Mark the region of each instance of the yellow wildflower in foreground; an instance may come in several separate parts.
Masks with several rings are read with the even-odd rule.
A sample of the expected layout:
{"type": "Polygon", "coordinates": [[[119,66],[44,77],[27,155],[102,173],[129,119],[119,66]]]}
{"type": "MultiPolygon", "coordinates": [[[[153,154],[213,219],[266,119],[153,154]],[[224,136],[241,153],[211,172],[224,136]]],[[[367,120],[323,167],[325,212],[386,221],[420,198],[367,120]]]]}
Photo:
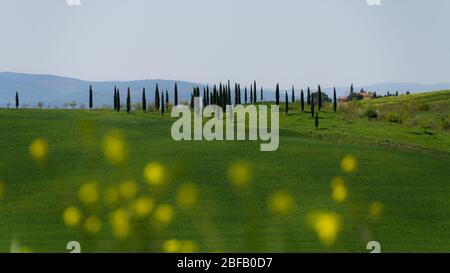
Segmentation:
{"type": "Polygon", "coordinates": [[[134,198],[137,194],[138,190],[137,184],[133,181],[126,181],[122,183],[121,184],[119,188],[121,197],[122,196],[125,199],[130,199],[134,198]]]}
{"type": "Polygon", "coordinates": [[[179,241],[175,239],[171,239],[166,241],[163,243],[163,251],[166,253],[177,253],[181,252],[182,247],[182,243],[179,241]]]}
{"type": "Polygon", "coordinates": [[[93,235],[97,234],[101,229],[102,225],[101,221],[98,217],[94,216],[92,216],[85,220],[84,226],[85,230],[88,234],[93,235]]]}
{"type": "Polygon", "coordinates": [[[165,224],[169,224],[173,219],[175,215],[175,211],[171,205],[163,204],[158,207],[155,212],[155,217],[158,222],[165,224]]]}
{"type": "Polygon", "coordinates": [[[293,198],[291,194],[285,191],[278,191],[273,194],[269,199],[268,203],[270,211],[276,214],[283,215],[289,214],[293,209],[295,204],[294,198],[293,198]]]}
{"type": "Polygon", "coordinates": [[[145,168],[144,173],[144,177],[150,185],[157,186],[162,185],[165,181],[165,171],[164,167],[160,164],[156,162],[150,162],[145,168]]]}
{"type": "Polygon", "coordinates": [[[335,202],[340,203],[344,202],[346,200],[347,196],[347,190],[345,186],[344,181],[341,177],[337,177],[333,179],[332,184],[332,197],[335,202]]]}
{"type": "Polygon", "coordinates": [[[149,215],[153,209],[154,205],[154,203],[152,199],[147,197],[141,197],[133,202],[131,205],[131,209],[134,215],[138,218],[143,218],[149,215]]]}
{"type": "Polygon", "coordinates": [[[198,251],[197,244],[196,246],[195,242],[188,240],[181,242],[181,252],[184,253],[195,253],[198,251]]]}
{"type": "Polygon", "coordinates": [[[176,200],[178,205],[182,207],[187,209],[191,208],[195,206],[198,200],[198,190],[197,188],[194,184],[188,183],[181,185],[178,189],[176,196],[176,200]]]}
{"type": "Polygon", "coordinates": [[[114,132],[116,133],[110,133],[105,137],[104,142],[104,152],[105,156],[109,163],[114,164],[112,165],[117,165],[125,161],[127,157],[127,152],[123,139],[122,135],[120,133],[114,132]]]}
{"type": "Polygon", "coordinates": [[[88,204],[93,204],[97,202],[99,198],[99,192],[97,184],[94,182],[90,182],[81,186],[78,193],[79,199],[82,203],[88,204]]]}
{"type": "Polygon", "coordinates": [[[130,236],[131,228],[131,226],[129,220],[129,216],[128,212],[124,209],[118,209],[116,210],[110,214],[110,223],[112,227],[114,235],[118,238],[121,239],[125,239],[130,236]]]}
{"type": "Polygon", "coordinates": [[[380,217],[383,211],[384,207],[382,203],[380,202],[375,202],[371,204],[369,210],[371,216],[375,218],[376,218],[380,217]]]}
{"type": "Polygon", "coordinates": [[[47,157],[48,153],[48,144],[46,140],[39,138],[41,139],[37,139],[32,142],[29,147],[29,151],[32,158],[37,161],[41,161],[45,159],[47,157]]]}
{"type": "Polygon", "coordinates": [[[232,185],[236,187],[243,187],[247,186],[250,182],[251,178],[251,165],[246,162],[236,162],[229,167],[228,172],[228,177],[232,185]]]}
{"type": "Polygon", "coordinates": [[[63,220],[66,226],[71,227],[73,227],[78,226],[81,220],[82,216],[81,212],[75,207],[69,207],[65,209],[63,213],[63,220]]]}
{"type": "Polygon", "coordinates": [[[341,162],[341,169],[345,172],[350,173],[355,171],[357,167],[357,162],[354,156],[350,155],[345,157],[344,157],[341,162]]]}
{"type": "Polygon", "coordinates": [[[334,244],[338,236],[340,228],[340,219],[336,214],[332,213],[325,213],[321,212],[319,213],[315,213],[308,216],[308,223],[313,229],[316,233],[319,239],[323,244],[328,246],[334,244]]]}

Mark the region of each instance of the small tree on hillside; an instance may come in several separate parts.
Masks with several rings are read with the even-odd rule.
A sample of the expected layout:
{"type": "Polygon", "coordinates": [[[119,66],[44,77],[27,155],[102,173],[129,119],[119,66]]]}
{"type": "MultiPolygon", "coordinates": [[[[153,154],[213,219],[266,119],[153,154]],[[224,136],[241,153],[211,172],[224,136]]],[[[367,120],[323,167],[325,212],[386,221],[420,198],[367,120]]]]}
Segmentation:
{"type": "Polygon", "coordinates": [[[254,103],[258,102],[257,101],[257,84],[255,79],[253,85],[254,86],[253,89],[254,93],[253,98],[254,96],[254,103]]]}
{"type": "Polygon", "coordinates": [[[253,87],[251,84],[250,89],[250,103],[253,103],[254,102],[253,95],[253,87]]]}
{"type": "Polygon", "coordinates": [[[263,91],[263,87],[261,87],[260,94],[261,102],[263,102],[264,98],[263,91]]]}
{"type": "Polygon", "coordinates": [[[288,115],[289,107],[289,105],[288,94],[286,90],[285,97],[285,111],[286,115],[288,115]]]}
{"type": "Polygon", "coordinates": [[[128,88],[127,93],[126,105],[127,113],[129,114],[131,110],[131,99],[130,88],[128,88]]]}
{"type": "Polygon", "coordinates": [[[334,112],[337,112],[337,98],[336,89],[334,86],[333,99],[333,108],[334,112]]]}
{"type": "Polygon", "coordinates": [[[19,107],[19,96],[18,92],[16,92],[15,99],[15,104],[17,110],[19,107]]]}
{"type": "Polygon", "coordinates": [[[164,93],[162,93],[161,102],[161,111],[162,115],[164,115],[165,109],[164,103],[165,105],[164,100],[164,93]]]}
{"type": "Polygon", "coordinates": [[[302,88],[301,92],[300,103],[301,108],[301,112],[304,112],[305,103],[304,98],[304,92],[302,88]]]}
{"type": "Polygon", "coordinates": [[[275,93],[276,99],[276,105],[279,105],[280,103],[280,94],[279,85],[277,82],[276,89],[276,95],[275,93]]]}
{"type": "Polygon", "coordinates": [[[165,102],[168,109],[169,101],[169,95],[167,89],[166,91],[165,102]]]}
{"type": "Polygon", "coordinates": [[[293,85],[292,87],[292,97],[291,98],[293,104],[295,101],[295,89],[293,85]]]}
{"type": "Polygon", "coordinates": [[[307,105],[311,105],[311,92],[309,87],[308,86],[307,93],[307,105]]]}
{"type": "Polygon", "coordinates": [[[161,102],[160,97],[159,88],[158,84],[156,84],[155,93],[155,108],[158,110],[160,110],[160,100],[161,102]]]}
{"type": "Polygon", "coordinates": [[[318,110],[321,111],[322,105],[322,92],[321,87],[322,86],[318,85],[318,110]]]}
{"type": "Polygon", "coordinates": [[[116,111],[119,112],[120,112],[121,107],[120,94],[120,89],[117,89],[116,99],[117,105],[116,111]]]}
{"type": "Polygon", "coordinates": [[[177,83],[175,83],[174,92],[174,105],[177,106],[178,104],[178,92],[177,83]]]}
{"type": "Polygon", "coordinates": [[[245,87],[244,92],[244,101],[246,105],[247,103],[247,87],[245,87]]]}
{"type": "Polygon", "coordinates": [[[93,96],[92,85],[90,85],[89,90],[89,109],[92,110],[93,106],[93,96]]]}
{"type": "Polygon", "coordinates": [[[142,93],[142,108],[143,112],[146,112],[147,110],[147,105],[146,94],[146,90],[144,86],[142,93]]]}

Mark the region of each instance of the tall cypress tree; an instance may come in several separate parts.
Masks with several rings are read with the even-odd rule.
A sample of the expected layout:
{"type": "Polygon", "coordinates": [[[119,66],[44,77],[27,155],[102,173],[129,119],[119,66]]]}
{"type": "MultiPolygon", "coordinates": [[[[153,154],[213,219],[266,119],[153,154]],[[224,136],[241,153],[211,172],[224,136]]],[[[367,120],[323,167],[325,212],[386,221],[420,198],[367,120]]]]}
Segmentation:
{"type": "Polygon", "coordinates": [[[311,105],[311,92],[309,87],[308,86],[307,93],[307,105],[311,105]]]}
{"type": "Polygon", "coordinates": [[[129,114],[131,110],[131,99],[130,88],[128,88],[127,93],[126,105],[127,109],[127,113],[129,114]]]}
{"type": "Polygon", "coordinates": [[[161,112],[163,116],[164,114],[165,110],[164,101],[165,103],[164,98],[164,94],[162,91],[161,98],[161,112]]]}
{"type": "Polygon", "coordinates": [[[116,96],[117,107],[116,111],[119,112],[120,112],[121,107],[120,94],[120,89],[117,89],[117,98],[116,96]]]}
{"type": "Polygon", "coordinates": [[[15,103],[16,109],[19,109],[19,96],[18,92],[16,92],[15,99],[15,103]]]}
{"type": "Polygon", "coordinates": [[[169,110],[168,107],[170,101],[169,98],[168,90],[166,90],[165,102],[166,104],[167,110],[169,110]]]}
{"type": "Polygon", "coordinates": [[[304,92],[302,88],[301,93],[301,103],[300,101],[301,105],[301,111],[304,112],[305,103],[304,98],[304,92]]]}
{"type": "Polygon", "coordinates": [[[295,103],[295,89],[293,85],[292,88],[292,103],[295,103]]]}
{"type": "Polygon", "coordinates": [[[279,105],[280,103],[280,96],[279,85],[277,82],[276,89],[276,94],[275,92],[276,100],[276,105],[279,105]]]}
{"type": "Polygon", "coordinates": [[[263,87],[261,87],[260,94],[260,99],[262,103],[264,99],[263,91],[263,87]]]}
{"type": "Polygon", "coordinates": [[[321,87],[322,86],[318,85],[318,107],[319,111],[321,110],[322,106],[322,94],[321,87]]]}
{"type": "Polygon", "coordinates": [[[334,112],[337,112],[337,99],[336,88],[334,87],[333,102],[333,106],[334,112]]]}
{"type": "Polygon", "coordinates": [[[311,96],[311,106],[310,104],[311,108],[311,117],[314,118],[315,110],[314,96],[311,96]]]}
{"type": "Polygon", "coordinates": [[[239,83],[238,85],[238,103],[239,105],[243,103],[242,102],[241,97],[242,99],[241,94],[241,88],[239,83]]]}
{"type": "Polygon", "coordinates": [[[177,106],[178,104],[178,92],[177,83],[175,83],[174,92],[174,106],[177,106]]]}
{"type": "Polygon", "coordinates": [[[89,109],[92,110],[93,106],[93,96],[92,85],[90,85],[89,90],[89,109]]]}
{"type": "Polygon", "coordinates": [[[315,115],[315,123],[316,131],[318,129],[319,125],[319,116],[317,112],[315,115]]]}
{"type": "Polygon", "coordinates": [[[158,83],[156,83],[155,94],[155,108],[158,110],[160,110],[160,99],[159,88],[158,83]]]}
{"type": "Polygon", "coordinates": [[[146,94],[146,90],[144,86],[142,93],[142,108],[143,112],[146,112],[147,108],[146,94]]]}
{"type": "Polygon", "coordinates": [[[254,103],[258,102],[257,101],[257,85],[256,80],[254,80],[253,85],[253,89],[254,93],[253,95],[254,99],[254,103]]]}
{"type": "Polygon", "coordinates": [[[255,102],[253,100],[253,87],[251,84],[250,89],[250,103],[251,103],[255,102]]]}
{"type": "Polygon", "coordinates": [[[285,97],[285,111],[286,115],[288,115],[289,105],[288,94],[286,90],[285,97]]]}
{"type": "Polygon", "coordinates": [[[354,87],[352,83],[350,89],[350,94],[353,94],[354,92],[354,87]]]}
{"type": "Polygon", "coordinates": [[[113,104],[114,111],[117,111],[117,89],[115,85],[114,89],[114,93],[113,104]]]}

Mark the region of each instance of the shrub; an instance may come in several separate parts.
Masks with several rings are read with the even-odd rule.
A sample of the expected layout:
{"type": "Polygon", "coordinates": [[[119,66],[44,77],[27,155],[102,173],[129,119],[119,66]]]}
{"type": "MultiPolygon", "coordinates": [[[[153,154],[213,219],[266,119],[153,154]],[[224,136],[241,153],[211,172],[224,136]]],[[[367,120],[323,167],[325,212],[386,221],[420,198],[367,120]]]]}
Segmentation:
{"type": "Polygon", "coordinates": [[[376,119],[378,118],[378,114],[375,110],[371,109],[368,109],[365,114],[365,116],[369,118],[369,120],[376,119]]]}
{"type": "Polygon", "coordinates": [[[389,112],[386,116],[386,118],[389,122],[394,123],[403,123],[403,115],[401,113],[397,112],[389,112]]]}

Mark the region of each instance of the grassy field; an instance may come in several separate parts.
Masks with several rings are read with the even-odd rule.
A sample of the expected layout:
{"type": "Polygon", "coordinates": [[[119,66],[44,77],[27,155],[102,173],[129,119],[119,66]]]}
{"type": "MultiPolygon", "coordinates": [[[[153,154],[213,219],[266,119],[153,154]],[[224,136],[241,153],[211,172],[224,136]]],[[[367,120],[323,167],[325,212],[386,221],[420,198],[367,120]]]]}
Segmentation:
{"type": "Polygon", "coordinates": [[[319,131],[315,129],[309,113],[300,113],[297,102],[287,116],[280,114],[280,149],[274,153],[261,153],[258,142],[174,142],[169,135],[173,119],[156,113],[115,113],[111,111],[29,110],[0,110],[0,184],[4,188],[0,193],[0,252],[8,252],[13,241],[32,252],[67,252],[66,245],[68,241],[79,241],[84,252],[157,252],[168,251],[231,252],[367,252],[366,245],[371,240],[379,241],[384,252],[449,252],[450,245],[450,134],[441,123],[449,117],[450,91],[394,97],[341,105],[337,115],[327,106],[321,114],[319,131]],[[67,208],[74,206],[84,215],[70,228],[62,216],[67,208]],[[142,207],[150,210],[141,217],[133,216],[135,201],[151,198],[154,204],[142,207]],[[388,121],[389,111],[404,116],[407,121],[413,117],[422,120],[416,123],[388,121]],[[379,111],[380,119],[369,121],[363,114],[369,107],[379,111]],[[96,187],[86,190],[80,201],[80,187],[87,184],[96,187]],[[430,129],[424,130],[423,120],[435,122],[430,129]],[[41,138],[44,144],[37,142],[30,155],[30,143],[41,138]],[[121,154],[122,162],[114,162],[116,153],[121,154]],[[120,198],[112,198],[117,190],[120,198]],[[133,190],[133,185],[137,185],[137,194],[133,190]]]}

